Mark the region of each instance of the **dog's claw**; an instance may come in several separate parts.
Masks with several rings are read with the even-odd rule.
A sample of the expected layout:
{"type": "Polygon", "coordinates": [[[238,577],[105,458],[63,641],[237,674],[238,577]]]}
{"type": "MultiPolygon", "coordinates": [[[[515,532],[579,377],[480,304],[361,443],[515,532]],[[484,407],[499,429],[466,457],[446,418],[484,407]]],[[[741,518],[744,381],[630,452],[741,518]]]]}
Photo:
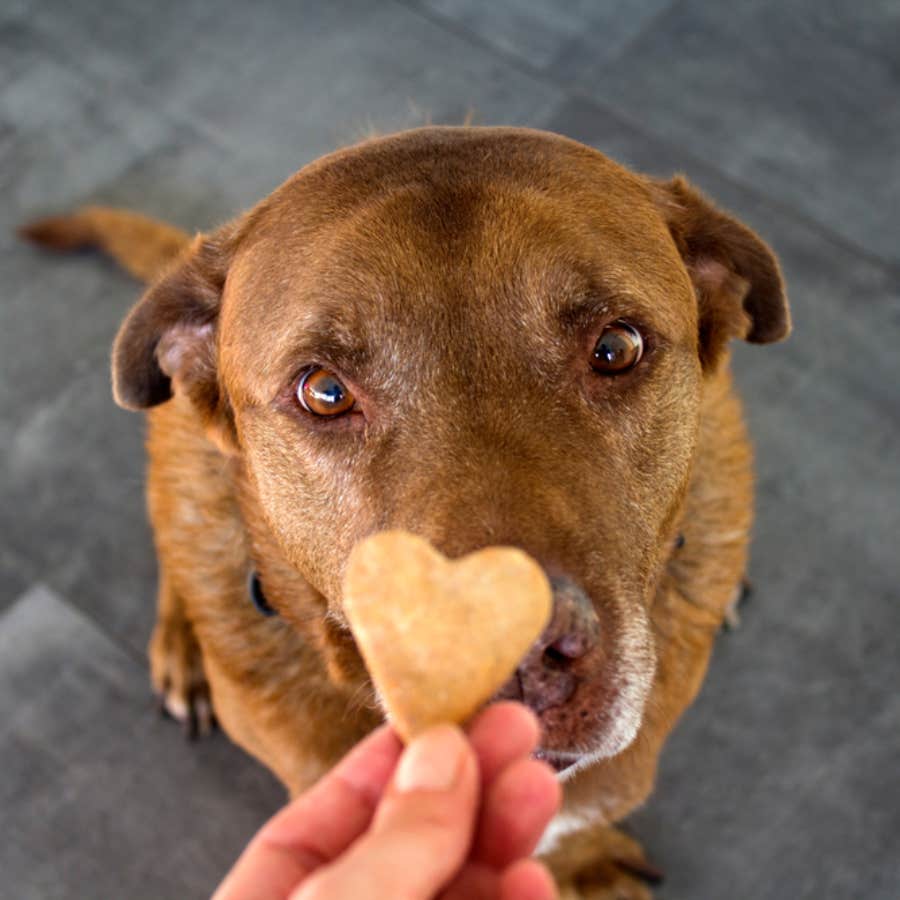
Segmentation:
{"type": "Polygon", "coordinates": [[[193,732],[191,736],[193,738],[210,736],[216,728],[217,722],[206,691],[197,693],[192,699],[191,706],[191,720],[193,732]]]}
{"type": "Polygon", "coordinates": [[[648,861],[642,860],[629,859],[627,860],[617,860],[618,865],[622,868],[638,877],[647,883],[655,886],[661,884],[665,878],[665,873],[660,869],[648,861]]]}
{"type": "Polygon", "coordinates": [[[744,578],[741,582],[735,589],[734,595],[725,610],[723,621],[724,627],[729,630],[733,630],[739,627],[741,623],[741,616],[740,609],[749,599],[753,591],[751,583],[748,579],[744,578]]]}

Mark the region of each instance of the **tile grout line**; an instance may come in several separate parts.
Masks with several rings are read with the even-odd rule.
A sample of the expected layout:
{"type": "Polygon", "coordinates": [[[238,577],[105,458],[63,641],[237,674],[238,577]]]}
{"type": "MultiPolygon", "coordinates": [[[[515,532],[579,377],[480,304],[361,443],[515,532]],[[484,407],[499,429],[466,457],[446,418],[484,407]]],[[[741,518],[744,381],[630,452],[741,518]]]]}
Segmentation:
{"type": "MultiPolygon", "coordinates": [[[[562,92],[567,98],[585,103],[600,113],[620,122],[638,134],[664,147],[675,150],[690,163],[711,172],[731,186],[770,205],[777,211],[785,213],[821,237],[845,251],[893,276],[900,277],[900,263],[871,252],[854,241],[832,230],[813,216],[762,191],[683,147],[657,135],[643,124],[636,122],[616,107],[608,104],[581,90],[568,88],[553,76],[515,54],[501,48],[455,21],[424,7],[416,0],[394,0],[398,5],[475,46],[496,56],[503,62],[520,73],[562,92]]],[[[646,28],[642,29],[626,43],[625,47],[631,48],[639,38],[664,15],[680,4],[681,0],[675,0],[672,4],[650,19],[646,28]]]]}
{"type": "MultiPolygon", "coordinates": [[[[155,102],[153,93],[136,83],[125,83],[117,86],[123,97],[158,115],[161,120],[208,141],[215,147],[239,157],[239,152],[228,141],[226,135],[204,119],[190,116],[187,112],[177,107],[170,107],[155,102]]],[[[60,57],[63,63],[88,84],[99,91],[104,88],[104,77],[80,64],[78,57],[65,52],[65,48],[53,42],[48,34],[38,26],[30,23],[29,27],[37,43],[48,58],[60,57]]],[[[122,168],[123,173],[160,150],[161,144],[141,150],[133,161],[122,168]]]]}
{"type": "MultiPolygon", "coordinates": [[[[635,122],[617,108],[601,101],[585,92],[568,88],[557,79],[516,54],[502,49],[454,20],[420,5],[419,0],[394,0],[395,4],[437,27],[496,57],[515,71],[558,91],[566,98],[586,103],[600,113],[620,122],[638,134],[664,147],[675,150],[692,164],[713,173],[727,184],[769,204],[776,210],[787,214],[821,237],[845,251],[893,276],[900,277],[900,264],[869,251],[852,240],[833,231],[814,217],[779,200],[723,170],[714,164],[649,130],[641,123],[635,122]]],[[[165,120],[211,142],[213,146],[232,154],[240,155],[223,133],[204,120],[188,116],[180,110],[159,106],[137,86],[122,87],[125,96],[156,112],[165,120]]],[[[685,0],[675,0],[652,17],[624,46],[629,48],[662,18],[685,0]]],[[[102,79],[80,66],[75,58],[65,55],[65,63],[95,87],[102,79]]],[[[39,29],[33,32],[48,53],[60,52],[58,47],[48,45],[47,36],[39,29]]],[[[139,155],[145,159],[160,148],[155,147],[139,155]]]]}
{"type": "Polygon", "coordinates": [[[10,611],[23,602],[27,602],[29,595],[36,590],[43,590],[65,606],[74,617],[82,620],[112,646],[144,671],[149,671],[146,655],[137,650],[130,642],[109,631],[97,618],[94,614],[79,605],[70,598],[70,593],[57,590],[49,578],[36,578],[9,603],[0,610],[0,624],[10,611]]]}
{"type": "Polygon", "coordinates": [[[619,60],[626,56],[639,40],[646,34],[656,27],[659,22],[664,18],[668,16],[678,7],[683,5],[687,0],[670,0],[668,5],[649,16],[642,27],[622,44],[615,56],[615,60],[619,60]]]}
{"type": "Polygon", "coordinates": [[[71,600],[68,592],[64,593],[56,590],[49,581],[41,581],[44,585],[77,614],[81,616],[108,641],[120,650],[148,674],[148,684],[149,682],[149,667],[146,655],[133,646],[130,641],[112,632],[90,611],[71,600]]]}

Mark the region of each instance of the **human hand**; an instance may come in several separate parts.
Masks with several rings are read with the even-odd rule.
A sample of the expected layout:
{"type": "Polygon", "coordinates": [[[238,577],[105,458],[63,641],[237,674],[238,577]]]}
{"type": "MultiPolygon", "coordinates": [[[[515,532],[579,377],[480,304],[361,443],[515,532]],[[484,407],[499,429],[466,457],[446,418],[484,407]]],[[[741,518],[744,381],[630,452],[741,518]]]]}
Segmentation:
{"type": "Polygon", "coordinates": [[[553,900],[557,895],[552,878],[543,866],[529,857],[560,803],[560,789],[551,768],[529,757],[538,743],[539,727],[533,715],[520,704],[505,702],[492,705],[473,721],[466,736],[455,726],[434,727],[404,749],[397,735],[385,725],[356,746],[333,770],[269,821],[252,840],[214,896],[214,900],[416,900],[553,900]]]}

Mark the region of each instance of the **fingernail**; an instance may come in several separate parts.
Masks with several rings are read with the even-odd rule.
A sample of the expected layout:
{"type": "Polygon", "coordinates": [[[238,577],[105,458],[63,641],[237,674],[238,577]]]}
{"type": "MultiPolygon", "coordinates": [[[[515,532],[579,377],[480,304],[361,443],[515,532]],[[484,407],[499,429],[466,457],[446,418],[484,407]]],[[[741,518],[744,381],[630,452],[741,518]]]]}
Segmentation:
{"type": "Polygon", "coordinates": [[[394,783],[397,790],[403,792],[420,790],[447,791],[453,786],[460,770],[465,751],[465,739],[457,728],[449,725],[443,725],[432,729],[413,741],[404,752],[395,774],[394,783]]]}

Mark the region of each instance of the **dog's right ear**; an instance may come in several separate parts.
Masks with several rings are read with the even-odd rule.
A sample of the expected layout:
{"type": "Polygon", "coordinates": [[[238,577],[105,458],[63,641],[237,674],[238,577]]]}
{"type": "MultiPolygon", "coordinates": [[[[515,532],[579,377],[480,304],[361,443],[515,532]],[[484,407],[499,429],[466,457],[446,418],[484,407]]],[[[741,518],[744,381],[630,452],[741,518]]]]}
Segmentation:
{"type": "Polygon", "coordinates": [[[235,445],[231,411],[218,380],[216,340],[220,303],[231,254],[227,231],[210,237],[198,236],[164,275],[149,288],[125,319],[115,339],[112,354],[112,377],[114,398],[119,405],[129,410],[143,410],[165,402],[177,392],[188,397],[210,434],[223,450],[231,450],[235,445]]]}

